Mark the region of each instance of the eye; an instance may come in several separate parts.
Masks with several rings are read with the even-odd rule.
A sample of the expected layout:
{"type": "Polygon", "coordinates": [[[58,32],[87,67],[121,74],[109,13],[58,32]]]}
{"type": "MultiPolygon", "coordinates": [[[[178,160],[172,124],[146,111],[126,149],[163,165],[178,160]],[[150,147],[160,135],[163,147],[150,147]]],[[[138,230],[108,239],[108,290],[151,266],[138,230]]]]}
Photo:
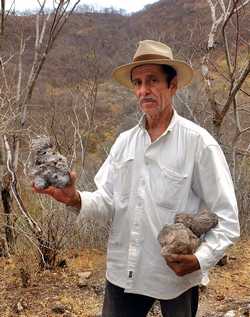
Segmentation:
{"type": "Polygon", "coordinates": [[[154,77],[152,77],[151,80],[152,83],[157,83],[158,81],[158,79],[154,77]]]}
{"type": "Polygon", "coordinates": [[[139,80],[132,80],[132,83],[134,87],[138,87],[140,83],[139,80]]]}

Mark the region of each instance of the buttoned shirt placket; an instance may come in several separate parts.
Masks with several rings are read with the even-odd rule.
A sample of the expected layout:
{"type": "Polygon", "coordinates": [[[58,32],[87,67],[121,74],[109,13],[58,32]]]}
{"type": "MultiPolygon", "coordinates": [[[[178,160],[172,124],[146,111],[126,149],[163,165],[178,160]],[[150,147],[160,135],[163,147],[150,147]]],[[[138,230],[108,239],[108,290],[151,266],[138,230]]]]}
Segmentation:
{"type": "Polygon", "coordinates": [[[146,150],[150,145],[150,139],[147,133],[144,129],[143,133],[144,143],[140,142],[137,149],[136,148],[137,153],[135,156],[135,169],[137,172],[140,171],[137,178],[133,185],[134,186],[135,200],[136,202],[134,206],[133,210],[132,225],[128,253],[128,269],[127,284],[126,291],[134,287],[133,283],[134,281],[136,268],[139,255],[140,245],[143,241],[142,226],[141,218],[143,217],[144,209],[144,201],[143,197],[145,197],[145,183],[143,175],[145,174],[145,154],[146,150]]]}
{"type": "Polygon", "coordinates": [[[170,129],[167,129],[159,138],[152,142],[148,133],[144,126],[143,122],[140,122],[140,128],[142,129],[144,142],[140,142],[135,157],[135,168],[137,172],[139,176],[135,185],[136,193],[136,203],[133,210],[134,214],[130,238],[128,253],[128,265],[127,286],[125,291],[128,291],[134,287],[134,281],[137,263],[139,256],[140,246],[143,241],[142,222],[142,218],[144,215],[144,207],[145,187],[146,185],[145,178],[147,175],[146,170],[149,166],[149,161],[147,158],[147,151],[150,151],[150,148],[154,146],[156,142],[159,142],[161,138],[166,137],[166,135],[170,129]],[[138,173],[139,169],[141,173],[138,173]]]}

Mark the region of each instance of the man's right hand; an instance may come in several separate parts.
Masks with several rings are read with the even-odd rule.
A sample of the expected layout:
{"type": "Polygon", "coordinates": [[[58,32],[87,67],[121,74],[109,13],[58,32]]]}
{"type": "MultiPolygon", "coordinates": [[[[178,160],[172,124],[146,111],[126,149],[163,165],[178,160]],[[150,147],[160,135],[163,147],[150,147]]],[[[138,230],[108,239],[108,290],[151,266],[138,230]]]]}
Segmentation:
{"type": "Polygon", "coordinates": [[[81,207],[81,200],[80,195],[75,188],[76,174],[75,172],[70,172],[70,183],[66,186],[63,188],[59,188],[51,186],[48,187],[44,189],[39,189],[34,186],[34,183],[32,188],[33,192],[50,195],[52,197],[56,200],[67,205],[67,206],[71,206],[75,208],[80,209],[81,207]]]}

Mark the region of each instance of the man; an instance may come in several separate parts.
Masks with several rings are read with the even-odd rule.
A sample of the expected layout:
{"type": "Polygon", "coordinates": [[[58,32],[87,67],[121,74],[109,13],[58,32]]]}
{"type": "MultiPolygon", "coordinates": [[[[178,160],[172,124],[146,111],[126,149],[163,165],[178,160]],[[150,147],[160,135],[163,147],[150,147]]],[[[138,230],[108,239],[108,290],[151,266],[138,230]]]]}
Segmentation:
{"type": "Polygon", "coordinates": [[[155,300],[159,299],[163,316],[174,317],[195,317],[198,304],[198,285],[201,281],[202,275],[222,257],[226,248],[239,236],[239,227],[237,205],[230,173],[223,154],[218,144],[208,132],[191,122],[179,116],[173,108],[172,99],[177,90],[190,83],[194,72],[186,63],[174,59],[170,48],[163,43],[146,40],[140,42],[132,63],[118,67],[113,74],[114,79],[123,85],[132,89],[138,98],[139,107],[143,114],[142,119],[138,125],[120,135],[113,146],[107,159],[97,174],[95,180],[98,189],[93,193],[76,191],[74,184],[75,177],[72,173],[72,184],[64,189],[50,188],[39,192],[47,193],[59,201],[74,207],[82,217],[92,216],[104,221],[113,218],[107,253],[107,280],[102,317],[145,317],[155,300]],[[173,223],[176,212],[196,213],[204,207],[217,214],[219,221],[218,226],[206,234],[201,245],[195,253],[190,255],[174,255],[165,259],[160,254],[160,246],[157,240],[157,236],[164,225],[173,223]]]}

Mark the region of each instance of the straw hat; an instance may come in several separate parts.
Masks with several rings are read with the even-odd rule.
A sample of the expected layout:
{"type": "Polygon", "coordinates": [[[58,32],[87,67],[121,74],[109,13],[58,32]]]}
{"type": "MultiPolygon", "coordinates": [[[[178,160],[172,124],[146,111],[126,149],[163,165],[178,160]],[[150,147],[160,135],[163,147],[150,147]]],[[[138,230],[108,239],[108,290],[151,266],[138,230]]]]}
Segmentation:
{"type": "Polygon", "coordinates": [[[171,48],[163,43],[151,40],[143,40],[145,41],[140,41],[132,62],[128,64],[122,65],[114,69],[112,77],[121,84],[131,89],[133,88],[131,81],[131,71],[136,67],[141,65],[150,64],[163,64],[168,65],[174,68],[177,73],[178,89],[182,88],[187,85],[192,81],[193,75],[193,70],[188,64],[183,61],[174,59],[171,48]]]}

